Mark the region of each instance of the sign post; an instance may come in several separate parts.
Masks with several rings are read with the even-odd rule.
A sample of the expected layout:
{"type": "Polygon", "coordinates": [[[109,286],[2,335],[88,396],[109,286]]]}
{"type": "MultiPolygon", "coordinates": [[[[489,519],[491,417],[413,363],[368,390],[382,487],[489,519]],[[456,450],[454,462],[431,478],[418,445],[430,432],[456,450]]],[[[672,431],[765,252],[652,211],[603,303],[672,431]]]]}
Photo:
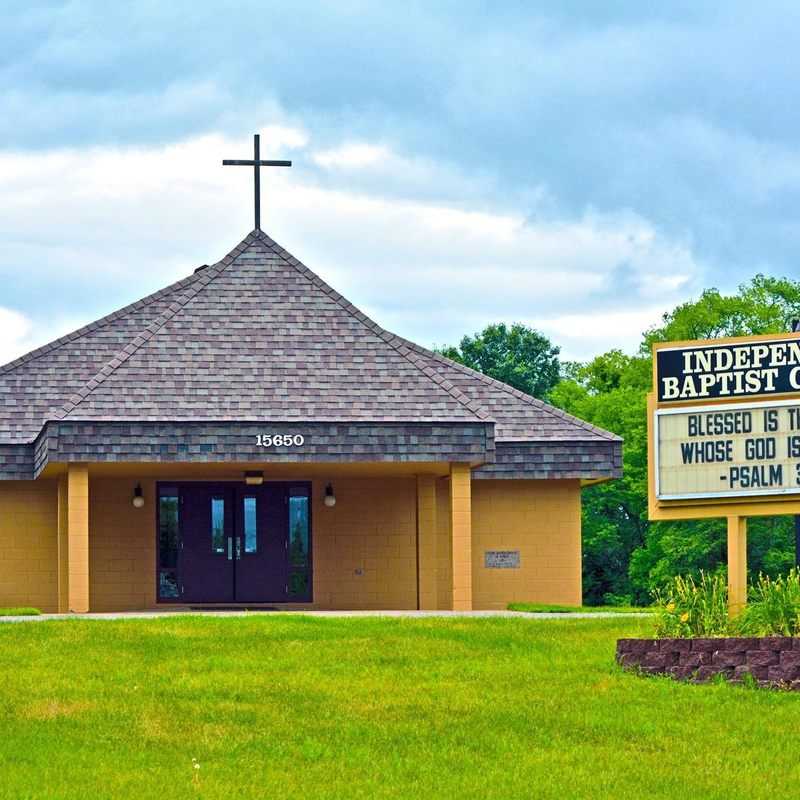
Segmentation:
{"type": "MultiPolygon", "coordinates": [[[[654,520],[727,517],[728,565],[728,602],[731,615],[740,613],[747,600],[747,517],[800,513],[800,331],[787,334],[656,344],[653,349],[653,391],[648,398],[649,519],[654,520]]],[[[796,530],[800,549],[800,524],[796,530]]]]}
{"type": "Polygon", "coordinates": [[[727,516],[728,582],[728,604],[730,616],[735,616],[741,613],[747,599],[747,517],[733,516],[727,516]]]}

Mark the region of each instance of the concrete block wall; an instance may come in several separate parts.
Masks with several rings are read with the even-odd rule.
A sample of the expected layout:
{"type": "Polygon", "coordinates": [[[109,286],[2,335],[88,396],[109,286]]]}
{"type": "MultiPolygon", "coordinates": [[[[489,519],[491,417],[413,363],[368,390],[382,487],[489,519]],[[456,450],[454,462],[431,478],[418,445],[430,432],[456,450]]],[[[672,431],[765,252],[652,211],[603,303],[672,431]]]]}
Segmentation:
{"type": "Polygon", "coordinates": [[[579,606],[582,602],[581,519],[580,483],[576,480],[479,480],[472,483],[472,524],[473,606],[477,609],[504,609],[509,602],[533,602],[579,606]],[[508,551],[519,550],[520,568],[485,568],[485,553],[492,550],[508,551]]]}
{"type": "Polygon", "coordinates": [[[112,611],[149,608],[155,606],[156,566],[156,485],[153,479],[91,478],[90,491],[90,587],[91,609],[95,611],[112,611]],[[131,504],[136,483],[141,483],[146,503],[142,509],[136,509],[131,504]]]}
{"type": "Polygon", "coordinates": [[[0,482],[0,607],[34,606],[45,612],[58,612],[58,483],[52,480],[0,482]]]}

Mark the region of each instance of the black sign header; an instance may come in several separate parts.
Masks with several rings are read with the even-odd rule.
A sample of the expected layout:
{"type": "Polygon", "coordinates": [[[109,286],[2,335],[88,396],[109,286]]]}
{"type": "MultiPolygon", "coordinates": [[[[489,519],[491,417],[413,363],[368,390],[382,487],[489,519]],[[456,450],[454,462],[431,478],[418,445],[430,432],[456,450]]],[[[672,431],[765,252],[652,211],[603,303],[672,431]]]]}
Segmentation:
{"type": "Polygon", "coordinates": [[[672,349],[660,349],[656,351],[656,391],[660,403],[767,395],[800,394],[800,337],[711,345],[689,346],[672,349]]]}

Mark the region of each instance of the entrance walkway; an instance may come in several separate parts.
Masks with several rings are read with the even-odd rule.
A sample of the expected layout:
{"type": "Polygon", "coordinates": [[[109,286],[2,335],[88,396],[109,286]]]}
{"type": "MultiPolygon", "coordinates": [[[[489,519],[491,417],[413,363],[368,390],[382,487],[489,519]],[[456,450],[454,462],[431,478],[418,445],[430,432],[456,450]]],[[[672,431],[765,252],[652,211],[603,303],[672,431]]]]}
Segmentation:
{"type": "Polygon", "coordinates": [[[586,613],[582,612],[568,613],[545,612],[533,613],[503,610],[491,611],[442,611],[398,610],[372,611],[259,610],[188,610],[117,612],[70,614],[44,614],[32,616],[0,616],[0,623],[32,622],[75,619],[92,620],[154,619],[181,616],[235,617],[254,616],[275,616],[298,615],[328,618],[388,617],[399,618],[482,618],[553,619],[599,619],[645,617],[648,613],[624,613],[606,612],[586,613]]]}

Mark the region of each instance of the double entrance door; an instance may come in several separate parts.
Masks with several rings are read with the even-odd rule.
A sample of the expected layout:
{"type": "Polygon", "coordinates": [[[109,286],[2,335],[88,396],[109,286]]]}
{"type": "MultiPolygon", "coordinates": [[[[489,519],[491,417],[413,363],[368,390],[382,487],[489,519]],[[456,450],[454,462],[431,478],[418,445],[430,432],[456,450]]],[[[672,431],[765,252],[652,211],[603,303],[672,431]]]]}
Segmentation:
{"type": "Polygon", "coordinates": [[[163,541],[165,525],[173,521],[172,509],[177,510],[174,558],[164,558],[164,541],[159,542],[160,572],[165,572],[165,560],[174,563],[173,579],[165,585],[172,597],[163,597],[164,577],[159,576],[160,599],[193,603],[236,603],[303,602],[311,599],[309,489],[307,484],[266,483],[258,486],[249,486],[236,483],[186,483],[159,487],[159,535],[163,541]]]}

